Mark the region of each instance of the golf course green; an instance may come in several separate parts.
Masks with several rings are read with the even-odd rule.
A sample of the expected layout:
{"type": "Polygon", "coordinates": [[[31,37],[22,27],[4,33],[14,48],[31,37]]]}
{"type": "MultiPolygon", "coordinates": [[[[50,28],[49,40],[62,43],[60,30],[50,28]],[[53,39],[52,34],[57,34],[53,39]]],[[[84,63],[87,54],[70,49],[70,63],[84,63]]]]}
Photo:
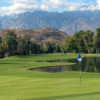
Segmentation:
{"type": "MultiPolygon", "coordinates": [[[[43,72],[35,71],[28,70],[31,68],[43,67],[61,65],[71,65],[75,63],[67,62],[46,62],[46,60],[65,60],[70,59],[77,58],[77,54],[73,54],[67,53],[69,54],[44,54],[40,55],[24,56],[17,56],[0,59],[0,100],[100,100],[100,74],[98,73],[93,72],[87,73],[89,72],[83,72],[82,75],[82,82],[80,86],[80,73],[81,72],[77,71],[60,72],[54,73],[43,72]],[[42,60],[45,60],[42,62],[38,62],[42,60]]],[[[100,56],[100,55],[92,54],[83,54],[82,57],[87,57],[85,56],[91,57],[95,57],[100,56]]]]}

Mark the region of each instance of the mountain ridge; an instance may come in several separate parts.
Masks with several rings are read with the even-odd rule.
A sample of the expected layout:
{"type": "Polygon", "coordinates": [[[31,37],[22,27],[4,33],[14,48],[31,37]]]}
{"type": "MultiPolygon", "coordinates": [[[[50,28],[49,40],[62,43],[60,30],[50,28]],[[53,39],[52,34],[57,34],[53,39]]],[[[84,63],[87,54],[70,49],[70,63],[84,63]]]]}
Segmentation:
{"type": "Polygon", "coordinates": [[[83,31],[90,30],[95,32],[96,28],[99,28],[100,26],[100,11],[80,11],[64,12],[60,13],[56,12],[37,11],[33,11],[35,12],[28,12],[16,15],[10,16],[4,16],[0,17],[0,29],[29,29],[36,28],[47,27],[54,28],[67,33],[68,34],[72,34],[80,30],[85,30],[83,31]]]}

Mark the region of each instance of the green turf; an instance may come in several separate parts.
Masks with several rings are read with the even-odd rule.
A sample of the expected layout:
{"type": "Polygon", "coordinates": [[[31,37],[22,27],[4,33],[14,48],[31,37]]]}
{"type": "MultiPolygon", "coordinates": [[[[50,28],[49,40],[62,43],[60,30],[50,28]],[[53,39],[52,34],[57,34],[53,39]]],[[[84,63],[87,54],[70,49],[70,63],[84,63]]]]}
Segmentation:
{"type": "MultiPolygon", "coordinates": [[[[41,55],[25,56],[20,56],[10,57],[2,59],[0,59],[0,100],[100,100],[100,74],[94,73],[83,73],[82,79],[82,83],[80,86],[80,73],[78,72],[68,72],[54,73],[38,72],[34,72],[27,69],[31,68],[42,67],[58,65],[69,65],[74,63],[64,62],[51,62],[53,63],[47,62],[37,62],[35,61],[43,60],[68,59],[76,58],[77,56],[77,54],[44,54],[45,55],[41,55]]],[[[82,56],[100,56],[100,55],[91,54],[87,55],[86,54],[82,56]]]]}

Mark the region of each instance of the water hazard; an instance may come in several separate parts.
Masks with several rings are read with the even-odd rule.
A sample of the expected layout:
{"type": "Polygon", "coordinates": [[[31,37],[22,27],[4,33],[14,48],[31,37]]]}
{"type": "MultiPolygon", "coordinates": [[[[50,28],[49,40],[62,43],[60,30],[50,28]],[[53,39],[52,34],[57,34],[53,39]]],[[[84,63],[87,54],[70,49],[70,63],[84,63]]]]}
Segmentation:
{"type": "MultiPolygon", "coordinates": [[[[81,70],[83,72],[95,72],[100,73],[100,57],[87,57],[83,58],[83,60],[80,64],[76,59],[68,60],[49,60],[44,62],[52,62],[50,63],[55,62],[72,62],[76,64],[74,64],[69,66],[67,65],[52,66],[47,67],[49,66],[45,67],[36,68],[32,68],[29,70],[36,71],[47,72],[52,73],[61,72],[76,71],[80,71],[81,70]]],[[[44,61],[39,61],[42,62],[44,61]]]]}

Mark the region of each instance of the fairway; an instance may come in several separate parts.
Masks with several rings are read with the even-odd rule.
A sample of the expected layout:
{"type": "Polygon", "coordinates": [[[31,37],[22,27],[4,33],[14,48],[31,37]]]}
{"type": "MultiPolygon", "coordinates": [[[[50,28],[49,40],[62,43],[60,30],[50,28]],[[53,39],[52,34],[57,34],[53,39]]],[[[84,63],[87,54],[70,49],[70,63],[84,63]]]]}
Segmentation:
{"type": "MultiPolygon", "coordinates": [[[[47,60],[60,60],[76,58],[77,56],[77,54],[43,54],[41,55],[23,56],[17,56],[0,59],[0,100],[100,100],[100,74],[98,73],[88,73],[84,72],[82,75],[82,83],[80,86],[80,72],[72,72],[74,71],[68,72],[62,72],[52,73],[33,71],[28,70],[31,68],[43,67],[61,65],[71,65],[74,63],[64,62],[45,62],[47,60]],[[44,62],[40,62],[38,61],[44,60],[44,62]]],[[[84,54],[82,56],[98,56],[100,55],[87,54],[89,55],[84,54]]]]}

